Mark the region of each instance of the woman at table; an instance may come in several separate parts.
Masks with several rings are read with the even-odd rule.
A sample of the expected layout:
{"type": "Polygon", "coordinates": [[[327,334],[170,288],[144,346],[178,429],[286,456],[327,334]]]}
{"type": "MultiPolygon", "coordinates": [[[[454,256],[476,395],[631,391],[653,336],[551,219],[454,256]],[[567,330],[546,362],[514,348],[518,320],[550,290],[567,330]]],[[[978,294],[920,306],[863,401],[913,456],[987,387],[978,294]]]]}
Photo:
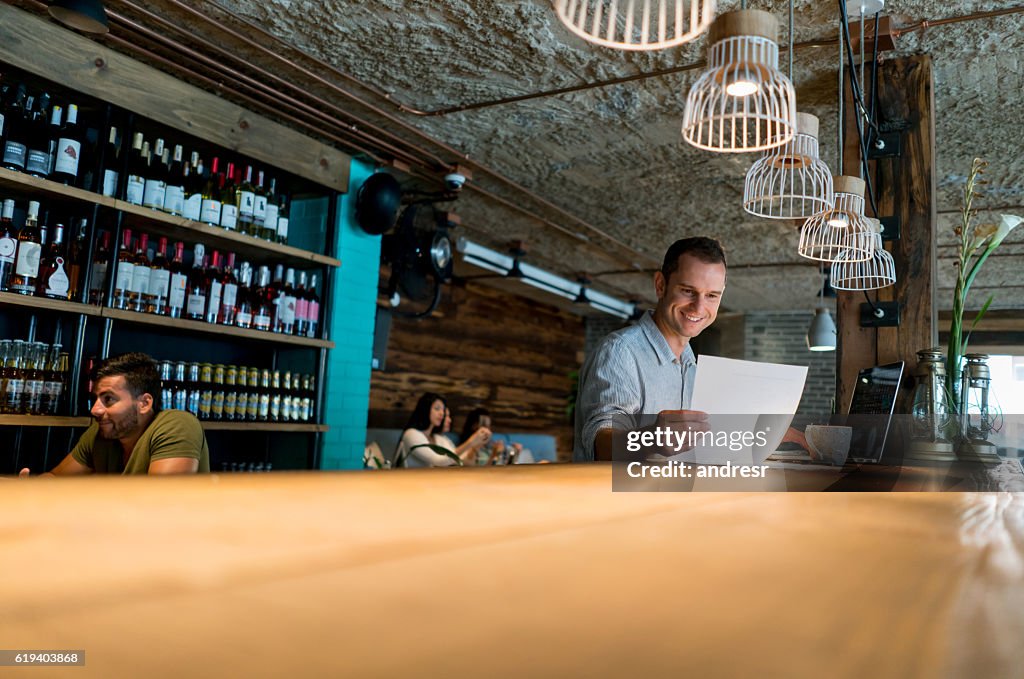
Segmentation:
{"type": "Polygon", "coordinates": [[[491,431],[486,428],[481,428],[469,439],[456,446],[443,434],[446,418],[450,428],[450,416],[445,399],[438,394],[429,392],[421,396],[407,424],[397,448],[394,467],[431,467],[452,466],[461,463],[474,464],[477,450],[490,439],[491,431]],[[448,449],[448,455],[433,449],[437,447],[448,449]]]}
{"type": "MultiPolygon", "coordinates": [[[[521,443],[512,443],[506,446],[505,440],[498,438],[489,437],[489,445],[482,446],[478,451],[477,464],[485,465],[498,464],[515,464],[518,460],[518,456],[524,451],[521,443]]],[[[481,407],[473,410],[468,414],[462,432],[462,441],[470,440],[474,434],[482,428],[492,432],[492,419],[488,410],[481,407]]],[[[528,461],[532,461],[532,455],[528,461]]]]}

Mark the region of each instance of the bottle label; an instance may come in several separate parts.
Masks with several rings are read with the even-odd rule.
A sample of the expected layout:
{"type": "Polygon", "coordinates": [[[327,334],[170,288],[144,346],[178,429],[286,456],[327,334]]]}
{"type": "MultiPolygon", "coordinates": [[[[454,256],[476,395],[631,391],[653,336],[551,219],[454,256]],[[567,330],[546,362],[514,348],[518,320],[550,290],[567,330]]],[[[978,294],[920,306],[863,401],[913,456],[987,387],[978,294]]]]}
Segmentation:
{"type": "Polygon", "coordinates": [[[295,311],[295,317],[297,321],[307,321],[309,317],[309,300],[302,298],[296,298],[295,311]]]}
{"type": "Polygon", "coordinates": [[[148,295],[151,275],[151,271],[150,267],[142,265],[135,265],[133,268],[131,283],[131,292],[143,295],[148,295]]]}
{"type": "Polygon", "coordinates": [[[270,325],[271,319],[269,315],[263,314],[257,314],[253,320],[253,325],[256,329],[263,330],[270,330],[270,325]]]}
{"type": "Polygon", "coordinates": [[[44,293],[48,296],[67,299],[69,295],[69,290],[70,282],[64,268],[65,260],[61,257],[57,257],[54,261],[57,268],[49,277],[44,293]]]}
{"type": "Polygon", "coordinates": [[[254,205],[254,217],[258,220],[265,220],[267,213],[267,200],[266,196],[256,195],[254,205]]]}
{"type": "Polygon", "coordinates": [[[279,393],[275,393],[272,397],[270,403],[270,416],[272,420],[277,420],[281,419],[281,396],[279,393]]]}
{"type": "Polygon", "coordinates": [[[143,201],[145,185],[145,180],[141,176],[135,175],[129,175],[126,188],[126,201],[136,205],[142,205],[143,201]]]}
{"type": "Polygon", "coordinates": [[[223,285],[218,281],[212,281],[208,293],[208,320],[215,323],[217,315],[220,309],[223,285]]]}
{"type": "Polygon", "coordinates": [[[223,410],[225,419],[231,420],[235,419],[235,415],[237,406],[237,393],[230,391],[224,394],[224,403],[223,410]]]}
{"type": "Polygon", "coordinates": [[[248,401],[246,410],[247,420],[256,420],[259,412],[259,396],[253,392],[248,395],[248,401]]]}
{"type": "Polygon", "coordinates": [[[185,199],[183,207],[183,216],[187,219],[195,221],[201,221],[202,209],[202,204],[203,202],[201,194],[197,193],[185,199]]]}
{"type": "Polygon", "coordinates": [[[5,145],[3,160],[3,164],[16,166],[21,169],[25,169],[25,158],[27,153],[27,149],[25,145],[14,141],[8,140],[5,145]]]}
{"type": "Polygon", "coordinates": [[[281,295],[280,302],[278,307],[279,318],[280,324],[288,326],[294,324],[296,316],[296,297],[281,295]]]}
{"type": "Polygon", "coordinates": [[[279,217],[277,221],[277,233],[279,239],[286,239],[288,234],[288,230],[289,220],[287,217],[279,217]]]}
{"type": "Polygon", "coordinates": [[[122,261],[117,264],[117,273],[115,281],[115,289],[119,291],[127,291],[131,290],[134,276],[134,264],[122,261]]]}
{"type": "Polygon", "coordinates": [[[206,305],[206,300],[205,295],[190,293],[187,302],[187,313],[191,316],[196,316],[200,317],[204,316],[206,305]]]}
{"type": "Polygon", "coordinates": [[[201,221],[207,223],[214,225],[220,225],[221,205],[219,201],[210,199],[203,199],[201,206],[201,221]]]}
{"type": "Polygon", "coordinates": [[[223,286],[223,291],[222,306],[229,309],[235,307],[237,296],[237,285],[228,283],[223,286]]]}
{"type": "Polygon", "coordinates": [[[57,144],[54,166],[54,171],[71,175],[77,177],[81,150],[81,146],[80,142],[72,139],[64,138],[60,138],[57,144]]]}
{"type": "Polygon", "coordinates": [[[102,290],[105,281],[107,269],[107,262],[103,261],[93,262],[91,273],[90,290],[94,291],[98,291],[102,290]]]}
{"type": "Polygon", "coordinates": [[[160,299],[167,299],[169,290],[171,272],[165,269],[152,269],[149,282],[149,294],[154,297],[160,299]]]}
{"type": "Polygon", "coordinates": [[[307,318],[310,322],[314,324],[318,321],[319,317],[319,303],[315,301],[310,301],[309,304],[307,318]]]}
{"type": "Polygon", "coordinates": [[[41,249],[41,244],[25,241],[21,241],[17,251],[17,260],[15,270],[16,275],[31,278],[38,277],[41,249]]]}
{"type": "Polygon", "coordinates": [[[6,238],[0,238],[0,261],[11,263],[13,263],[17,248],[17,243],[16,239],[4,237],[6,238]]]}
{"type": "Polygon", "coordinates": [[[36,149],[29,149],[26,159],[25,166],[25,172],[32,173],[47,175],[49,173],[50,156],[48,151],[36,149]]]}
{"type": "Polygon", "coordinates": [[[166,185],[163,181],[147,179],[144,185],[143,206],[158,209],[163,209],[166,190],[166,185]]]}
{"type": "Polygon", "coordinates": [[[241,215],[247,217],[251,217],[254,215],[255,201],[255,195],[253,192],[245,191],[240,191],[238,198],[238,210],[241,215]]]}
{"type": "Polygon", "coordinates": [[[222,204],[220,222],[220,226],[224,227],[225,229],[232,230],[236,229],[238,212],[238,208],[234,205],[222,204]]]}
{"type": "Polygon", "coordinates": [[[246,328],[252,326],[252,314],[249,312],[238,311],[236,318],[236,325],[240,327],[244,327],[246,328]]]}
{"type": "Polygon", "coordinates": [[[180,309],[184,307],[187,285],[187,278],[183,274],[175,273],[170,276],[170,288],[168,294],[169,307],[180,309]]]}
{"type": "Polygon", "coordinates": [[[184,190],[182,186],[167,185],[165,192],[163,209],[171,214],[182,215],[184,211],[184,190]]]}
{"type": "Polygon", "coordinates": [[[199,407],[198,405],[200,419],[210,419],[212,408],[213,395],[211,390],[204,390],[200,392],[199,403],[199,407]]]}
{"type": "Polygon", "coordinates": [[[278,229],[278,206],[268,203],[266,207],[266,213],[263,224],[264,229],[267,229],[276,234],[278,229]]]}
{"type": "Polygon", "coordinates": [[[270,402],[270,394],[264,393],[259,396],[258,409],[258,417],[260,420],[264,420],[268,419],[270,402]]]}
{"type": "Polygon", "coordinates": [[[110,197],[115,196],[116,192],[119,175],[117,171],[106,169],[104,171],[102,187],[102,195],[110,197]]]}
{"type": "Polygon", "coordinates": [[[221,391],[217,391],[212,394],[211,408],[211,412],[215,420],[216,419],[221,419],[224,413],[225,399],[225,394],[221,391]]]}

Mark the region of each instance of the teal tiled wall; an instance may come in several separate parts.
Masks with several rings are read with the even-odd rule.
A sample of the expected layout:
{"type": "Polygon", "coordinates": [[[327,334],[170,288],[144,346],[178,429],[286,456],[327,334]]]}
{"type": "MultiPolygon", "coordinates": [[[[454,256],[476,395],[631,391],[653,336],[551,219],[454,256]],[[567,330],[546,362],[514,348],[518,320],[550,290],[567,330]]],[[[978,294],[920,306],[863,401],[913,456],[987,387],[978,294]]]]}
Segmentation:
{"type": "Polygon", "coordinates": [[[329,291],[331,302],[330,335],[336,346],[328,354],[325,395],[323,414],[329,430],[324,436],[321,459],[321,470],[361,469],[369,403],[371,363],[379,269],[381,237],[366,234],[354,221],[355,197],[360,186],[373,171],[373,167],[357,160],[352,160],[349,192],[339,197],[336,255],[342,262],[334,277],[333,289],[329,291]]]}

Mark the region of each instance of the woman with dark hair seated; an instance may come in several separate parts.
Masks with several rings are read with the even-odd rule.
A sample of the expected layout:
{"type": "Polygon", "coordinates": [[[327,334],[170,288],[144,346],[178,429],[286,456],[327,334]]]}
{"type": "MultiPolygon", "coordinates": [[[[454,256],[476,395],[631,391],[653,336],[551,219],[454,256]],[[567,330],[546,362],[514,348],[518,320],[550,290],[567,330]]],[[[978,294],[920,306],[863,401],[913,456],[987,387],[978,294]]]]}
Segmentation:
{"type": "Polygon", "coordinates": [[[450,421],[446,400],[438,394],[429,392],[422,395],[410,417],[396,451],[394,467],[429,467],[452,466],[461,463],[474,464],[477,450],[490,439],[490,430],[482,427],[471,437],[456,447],[443,434],[446,417],[450,421]],[[438,447],[448,449],[448,455],[434,449],[438,447]]]}

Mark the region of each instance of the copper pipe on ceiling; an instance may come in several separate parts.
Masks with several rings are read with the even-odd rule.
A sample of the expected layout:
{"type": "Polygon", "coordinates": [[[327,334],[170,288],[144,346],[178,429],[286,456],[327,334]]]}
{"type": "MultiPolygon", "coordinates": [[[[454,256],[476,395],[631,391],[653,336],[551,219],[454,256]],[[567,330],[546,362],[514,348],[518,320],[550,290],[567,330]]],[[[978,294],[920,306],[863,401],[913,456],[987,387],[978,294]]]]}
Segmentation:
{"type": "MultiPolygon", "coordinates": [[[[178,0],[164,0],[170,4],[230,35],[263,54],[282,62],[324,86],[393,123],[397,126],[455,156],[455,162],[461,163],[525,195],[538,204],[557,213],[578,224],[585,230],[598,235],[605,241],[643,261],[657,261],[557,205],[541,197],[529,189],[472,159],[466,154],[440,141],[332,82],[315,72],[302,66],[231,28],[220,23],[178,0]]],[[[324,62],[304,53],[268,32],[260,26],[212,1],[206,1],[225,15],[255,31],[269,40],[300,53],[324,69],[349,82],[361,82],[324,62]]],[[[265,69],[251,65],[259,73],[266,73],[265,69]]],[[[119,0],[130,6],[136,6],[129,0],[119,0]]],[[[381,134],[391,134],[381,130],[381,134]]],[[[425,155],[429,152],[420,149],[425,155]]]]}
{"type": "Polygon", "coordinates": [[[932,27],[941,26],[1020,13],[1024,13],[1024,6],[1017,6],[1015,7],[998,10],[976,12],[966,15],[933,20],[923,20],[911,25],[901,27],[897,27],[892,30],[893,37],[896,38],[906,34],[925,30],[932,27]]]}

